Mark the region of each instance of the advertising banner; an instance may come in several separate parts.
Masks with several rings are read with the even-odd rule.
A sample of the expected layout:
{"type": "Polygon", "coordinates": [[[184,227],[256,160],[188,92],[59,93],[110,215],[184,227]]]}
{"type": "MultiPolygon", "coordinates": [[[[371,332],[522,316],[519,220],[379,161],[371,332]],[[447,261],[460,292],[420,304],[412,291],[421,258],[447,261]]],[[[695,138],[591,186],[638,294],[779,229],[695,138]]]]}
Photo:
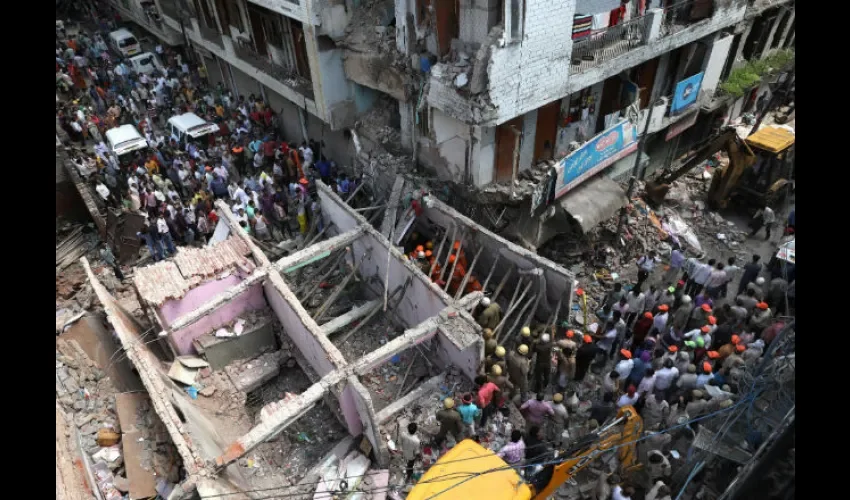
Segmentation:
{"type": "Polygon", "coordinates": [[[587,142],[574,152],[562,159],[558,164],[558,177],[555,196],[557,198],[562,196],[595,174],[636,150],[638,145],[636,127],[628,120],[623,120],[587,142]]]}
{"type": "Polygon", "coordinates": [[[694,104],[697,100],[704,74],[705,73],[701,72],[693,76],[679,82],[676,86],[670,110],[671,114],[676,114],[685,110],[694,104]]]}

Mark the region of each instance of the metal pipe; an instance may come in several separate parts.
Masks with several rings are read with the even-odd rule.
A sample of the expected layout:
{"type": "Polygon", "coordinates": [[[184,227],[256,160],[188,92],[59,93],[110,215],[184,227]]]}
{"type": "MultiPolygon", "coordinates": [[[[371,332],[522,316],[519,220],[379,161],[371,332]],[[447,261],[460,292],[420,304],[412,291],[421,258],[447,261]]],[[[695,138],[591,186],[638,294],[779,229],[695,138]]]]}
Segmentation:
{"type": "Polygon", "coordinates": [[[344,201],[347,205],[349,203],[365,184],[366,183],[361,180],[361,182],[356,188],[344,201]]]}
{"type": "Polygon", "coordinates": [[[492,302],[496,302],[507,281],[513,272],[516,267],[516,265],[509,270],[502,279],[498,285],[491,299],[492,302]]]}
{"type": "MultiPolygon", "coordinates": [[[[522,301],[533,283],[530,279],[528,284],[523,291],[522,295],[521,295],[516,304],[507,311],[505,315],[497,326],[494,330],[494,334],[499,334],[498,333],[500,329],[516,308],[522,301]]],[[[497,335],[497,342],[500,342],[502,335],[497,335]]]]}
{"type": "MultiPolygon", "coordinates": [[[[343,250],[342,254],[332,261],[326,261],[325,265],[323,265],[321,269],[326,269],[325,266],[329,266],[328,270],[322,274],[318,281],[320,283],[326,280],[335,269],[338,264],[342,261],[349,250],[347,248],[343,250]]],[[[308,294],[299,300],[303,303],[307,301],[319,288],[318,286],[308,282],[306,283],[296,291],[296,296],[301,293],[307,288],[312,287],[308,294]]]]}

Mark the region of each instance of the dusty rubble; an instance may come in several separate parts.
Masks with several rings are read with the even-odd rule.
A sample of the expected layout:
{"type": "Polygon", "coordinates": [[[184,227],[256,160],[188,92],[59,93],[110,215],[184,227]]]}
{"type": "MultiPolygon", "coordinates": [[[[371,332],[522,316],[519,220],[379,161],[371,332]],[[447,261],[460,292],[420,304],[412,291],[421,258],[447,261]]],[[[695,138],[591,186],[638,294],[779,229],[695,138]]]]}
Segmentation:
{"type": "Polygon", "coordinates": [[[439,374],[439,370],[430,360],[435,356],[417,346],[394,356],[386,362],[376,367],[367,374],[360,376],[360,380],[369,391],[372,399],[372,403],[376,412],[380,411],[390,404],[404,396],[427,379],[439,374]]]}
{"type": "MultiPolygon", "coordinates": [[[[103,371],[89,358],[75,340],[67,341],[59,338],[56,347],[56,396],[68,416],[73,414],[73,423],[77,428],[80,446],[91,466],[93,476],[103,497],[108,500],[119,500],[130,488],[121,440],[122,432],[116,402],[117,391],[103,371]]],[[[142,469],[165,480],[162,486],[179,481],[179,462],[163,426],[150,406],[142,404],[133,424],[134,438],[138,438],[138,453],[134,454],[142,469]]]]}

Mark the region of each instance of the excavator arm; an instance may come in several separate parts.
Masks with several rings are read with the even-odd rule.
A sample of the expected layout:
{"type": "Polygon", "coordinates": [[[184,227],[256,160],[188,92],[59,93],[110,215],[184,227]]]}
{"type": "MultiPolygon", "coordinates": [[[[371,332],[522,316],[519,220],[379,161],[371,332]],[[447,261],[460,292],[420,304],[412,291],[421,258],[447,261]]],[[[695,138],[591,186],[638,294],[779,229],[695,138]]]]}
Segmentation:
{"type": "Polygon", "coordinates": [[[645,189],[649,201],[655,204],[660,204],[663,200],[669,190],[672,183],[686,173],[690,171],[696,166],[708,159],[717,152],[721,150],[729,150],[730,144],[737,144],[737,133],[734,128],[727,128],[712,139],[707,140],[701,145],[697,147],[696,153],[687,160],[679,167],[669,170],[664,171],[654,179],[650,179],[646,184],[645,189]]]}
{"type": "Polygon", "coordinates": [[[633,406],[624,406],[618,410],[615,420],[596,432],[581,439],[560,455],[569,457],[555,464],[546,465],[541,471],[526,479],[522,478],[516,469],[489,450],[468,438],[457,444],[430,467],[407,496],[407,500],[431,500],[439,496],[441,500],[519,500],[544,499],[550,496],[563,484],[605,452],[616,448],[622,473],[629,474],[642,466],[637,462],[636,441],[642,436],[643,422],[633,406]]]}
{"type": "Polygon", "coordinates": [[[532,499],[544,499],[554,494],[559,487],[572,478],[606,451],[616,448],[622,473],[626,474],[638,470],[641,466],[637,460],[637,448],[636,441],[641,437],[643,430],[643,422],[634,407],[629,405],[620,408],[614,421],[595,433],[582,439],[565,452],[571,457],[556,465],[550,466],[551,472],[545,469],[538,474],[539,479],[545,479],[548,474],[551,478],[538,488],[537,484],[545,481],[532,479],[532,499]]]}

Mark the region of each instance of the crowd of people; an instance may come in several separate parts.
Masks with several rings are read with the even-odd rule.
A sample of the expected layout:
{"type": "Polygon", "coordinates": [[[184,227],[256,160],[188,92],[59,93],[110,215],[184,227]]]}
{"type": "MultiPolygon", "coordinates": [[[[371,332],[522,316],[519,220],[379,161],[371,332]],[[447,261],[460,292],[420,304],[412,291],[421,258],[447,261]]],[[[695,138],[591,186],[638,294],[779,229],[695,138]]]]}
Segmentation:
{"type": "Polygon", "coordinates": [[[145,214],[148,224],[138,233],[155,261],[172,255],[180,245],[201,245],[211,237],[219,216],[215,209],[214,200],[225,200],[246,232],[260,240],[282,240],[306,234],[311,227],[321,227],[313,180],[320,178],[342,195],[354,191],[356,180],[347,178],[323,153],[321,143],[310,139],[297,144],[281,139],[279,117],[264,100],[254,95],[235,97],[229,88],[208,85],[203,66],[195,66],[178,51],[158,44],[155,49],[164,71],[136,72],[128,61],[110,51],[105,41],[109,32],[118,26],[107,19],[91,32],[82,29],[72,36],[57,30],[56,54],[57,124],[67,138],[71,161],[82,177],[90,181],[104,205],[145,214]],[[195,139],[171,135],[166,127],[168,118],[190,112],[218,126],[218,131],[195,139]],[[117,156],[105,141],[106,131],[123,124],[132,124],[147,141],[149,147],[117,156]]]}
{"type": "MultiPolygon", "coordinates": [[[[515,405],[525,420],[525,428],[509,430],[510,439],[496,454],[512,465],[540,464],[553,452],[612,420],[620,407],[633,406],[643,419],[645,428],[660,437],[643,448],[642,463],[651,471],[652,487],[647,498],[669,499],[669,443],[659,431],[729,407],[740,397],[742,374],[758,362],[793,314],[795,281],[793,266],[785,266],[780,273],[772,266],[764,266],[758,254],[741,266],[731,257],[725,263],[699,256],[686,258],[685,250],[675,243],[665,270],[657,253],[651,251],[636,260],[637,280],[629,286],[615,281],[599,301],[598,320],[582,332],[567,326],[525,325],[516,332],[500,332],[503,315],[501,305],[484,297],[474,314],[483,331],[485,356],[473,392],[445,400],[435,419],[441,424],[430,445],[441,448],[450,434],[457,442],[464,438],[487,439],[489,422],[497,413],[508,414],[507,405],[515,405]],[[580,397],[594,399],[588,415],[578,427],[580,397]],[[589,390],[584,382],[591,372],[599,382],[598,391],[589,390]]],[[[466,275],[439,275],[432,242],[428,241],[409,250],[410,259],[421,264],[423,271],[436,281],[459,280],[466,275]]],[[[633,486],[618,476],[602,474],[593,498],[625,500],[635,492],[633,486]]],[[[420,450],[416,424],[411,424],[401,438],[410,478],[420,450]]],[[[448,263],[458,262],[456,269],[466,269],[466,256],[457,241],[450,249],[448,263]]]]}

